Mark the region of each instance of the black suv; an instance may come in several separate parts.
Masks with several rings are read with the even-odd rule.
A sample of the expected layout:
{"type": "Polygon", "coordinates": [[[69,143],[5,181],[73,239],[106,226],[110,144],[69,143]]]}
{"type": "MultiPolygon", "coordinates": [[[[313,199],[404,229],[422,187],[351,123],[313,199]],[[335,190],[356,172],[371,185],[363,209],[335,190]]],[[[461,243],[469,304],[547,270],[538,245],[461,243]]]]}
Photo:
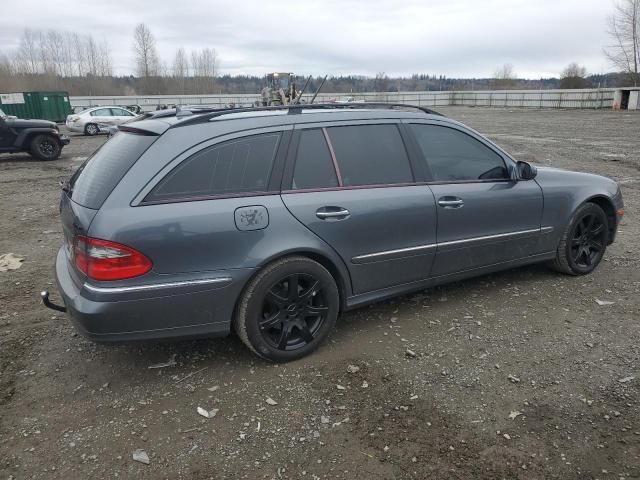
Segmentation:
{"type": "Polygon", "coordinates": [[[67,136],[60,134],[58,126],[53,122],[45,120],[26,120],[8,116],[0,109],[0,153],[26,152],[41,160],[54,160],[59,157],[63,146],[67,145],[71,141],[67,136]]]}

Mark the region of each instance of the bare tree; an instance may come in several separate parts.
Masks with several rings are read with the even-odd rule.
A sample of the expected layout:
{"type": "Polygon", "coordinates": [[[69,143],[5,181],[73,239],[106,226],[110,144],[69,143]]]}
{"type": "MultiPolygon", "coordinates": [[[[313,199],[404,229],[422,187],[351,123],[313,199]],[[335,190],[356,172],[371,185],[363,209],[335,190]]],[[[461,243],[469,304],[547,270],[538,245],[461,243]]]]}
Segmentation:
{"type": "Polygon", "coordinates": [[[62,47],[62,52],[63,68],[62,77],[70,77],[74,75],[74,70],[75,66],[74,64],[73,41],[73,35],[69,32],[64,32],[64,39],[62,47]]]}
{"type": "Polygon", "coordinates": [[[40,68],[39,63],[40,57],[38,45],[38,37],[40,36],[30,29],[25,29],[21,38],[16,56],[16,61],[19,65],[20,70],[26,73],[35,74],[39,72],[40,68]]]}
{"type": "Polygon", "coordinates": [[[11,62],[8,55],[3,51],[0,51],[0,68],[3,68],[5,72],[6,71],[13,71],[12,67],[11,62]]]}
{"type": "Polygon", "coordinates": [[[387,92],[389,89],[389,78],[385,72],[378,72],[375,77],[374,84],[374,91],[379,92],[387,92]]]}
{"type": "Polygon", "coordinates": [[[201,58],[202,76],[211,78],[215,77],[217,73],[218,63],[217,53],[215,49],[211,48],[203,48],[201,54],[201,58]]]}
{"type": "Polygon", "coordinates": [[[511,79],[515,78],[514,68],[512,64],[508,63],[506,63],[497,69],[495,74],[495,78],[500,79],[511,79]]]}
{"type": "Polygon", "coordinates": [[[90,35],[85,42],[85,52],[87,63],[87,73],[94,76],[98,75],[100,62],[100,53],[97,45],[94,39],[90,35]]]}
{"type": "Polygon", "coordinates": [[[197,51],[192,51],[191,54],[191,72],[193,73],[193,77],[198,75],[200,71],[199,64],[199,55],[197,51]]]}
{"type": "Polygon", "coordinates": [[[0,91],[8,92],[17,90],[14,65],[9,55],[8,55],[0,51],[0,91]]]}
{"type": "Polygon", "coordinates": [[[200,52],[196,51],[191,51],[191,66],[193,74],[193,87],[196,93],[213,93],[215,86],[215,76],[217,75],[218,63],[218,59],[216,50],[212,48],[203,48],[200,52]]]}
{"type": "Polygon", "coordinates": [[[40,38],[41,40],[41,50],[43,53],[43,63],[46,65],[45,72],[49,72],[54,75],[62,76],[64,72],[64,46],[65,40],[63,35],[59,32],[51,30],[46,33],[46,35],[42,34],[40,38]]]}
{"type": "Polygon", "coordinates": [[[46,31],[34,31],[27,29],[23,32],[18,49],[14,53],[14,69],[16,74],[23,75],[41,75],[58,78],[77,76],[81,77],[89,74],[95,76],[110,76],[112,72],[111,52],[105,40],[99,45],[92,36],[81,36],[75,33],[63,32],[52,30],[46,31]]]}
{"type": "Polygon", "coordinates": [[[186,53],[184,48],[180,47],[175,54],[171,69],[173,80],[173,84],[178,92],[182,94],[186,94],[186,83],[189,72],[189,65],[186,53]]]}
{"type": "Polygon", "coordinates": [[[513,88],[516,84],[516,75],[512,64],[507,63],[500,67],[494,74],[494,79],[493,84],[494,88],[499,89],[506,89],[513,88]]]}
{"type": "Polygon", "coordinates": [[[613,42],[605,51],[606,56],[614,66],[628,75],[630,80],[637,87],[640,81],[640,0],[621,0],[615,7],[615,13],[609,19],[609,27],[608,32],[613,42]]]}
{"type": "Polygon", "coordinates": [[[87,63],[84,43],[81,37],[76,33],[74,33],[71,38],[72,46],[72,53],[74,62],[76,66],[76,74],[80,77],[85,75],[87,70],[87,63]]]}
{"type": "Polygon", "coordinates": [[[187,58],[185,50],[182,47],[177,50],[173,61],[172,70],[173,76],[180,79],[183,79],[189,75],[189,67],[187,58]]]}
{"type": "Polygon", "coordinates": [[[8,55],[4,54],[5,53],[0,53],[0,75],[8,77],[14,73],[14,69],[11,61],[8,55]]]}
{"type": "Polygon", "coordinates": [[[137,72],[138,76],[147,78],[158,74],[159,62],[155,44],[155,38],[149,29],[143,22],[137,25],[134,34],[134,49],[136,61],[137,72]]]}
{"type": "Polygon", "coordinates": [[[96,47],[98,52],[99,58],[97,65],[97,69],[95,74],[99,76],[104,77],[112,76],[113,74],[112,62],[109,47],[105,39],[101,44],[96,47]]]}
{"type": "Polygon", "coordinates": [[[211,48],[204,48],[199,52],[194,50],[191,54],[192,60],[192,67],[194,76],[201,77],[213,77],[217,74],[218,62],[216,49],[211,48]]]}
{"type": "Polygon", "coordinates": [[[587,88],[591,83],[586,79],[587,75],[586,67],[580,66],[576,63],[572,62],[562,72],[560,79],[560,88],[567,89],[572,89],[587,88]]]}

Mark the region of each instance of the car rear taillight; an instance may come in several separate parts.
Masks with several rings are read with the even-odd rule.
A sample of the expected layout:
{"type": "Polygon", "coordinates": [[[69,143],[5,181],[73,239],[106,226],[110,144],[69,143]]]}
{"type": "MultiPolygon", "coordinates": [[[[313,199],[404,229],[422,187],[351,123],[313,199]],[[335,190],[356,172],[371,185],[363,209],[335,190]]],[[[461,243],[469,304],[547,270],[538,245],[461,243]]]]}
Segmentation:
{"type": "Polygon", "coordinates": [[[92,279],[103,281],[120,280],[140,276],[150,271],[153,265],[151,261],[143,254],[128,246],[110,241],[83,236],[76,236],[73,243],[73,255],[75,264],[78,269],[92,279]]]}

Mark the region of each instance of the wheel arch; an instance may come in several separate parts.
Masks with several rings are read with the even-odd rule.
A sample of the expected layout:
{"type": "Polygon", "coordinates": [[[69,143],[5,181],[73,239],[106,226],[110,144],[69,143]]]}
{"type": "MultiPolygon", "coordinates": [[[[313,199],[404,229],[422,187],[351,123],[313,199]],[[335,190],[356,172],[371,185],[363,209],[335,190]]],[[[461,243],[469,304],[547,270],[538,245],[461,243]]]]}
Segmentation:
{"type": "Polygon", "coordinates": [[[14,142],[14,146],[19,148],[28,150],[30,148],[30,144],[34,137],[41,134],[45,134],[55,137],[51,130],[46,128],[28,128],[19,132],[19,133],[14,142]]]}
{"type": "MultiPolygon", "coordinates": [[[[296,249],[288,250],[272,256],[266,259],[258,265],[254,273],[245,281],[242,292],[257,274],[267,266],[286,257],[301,256],[317,262],[327,269],[334,279],[338,288],[340,309],[341,313],[346,310],[346,301],[351,292],[351,282],[349,273],[344,264],[341,260],[332,258],[324,252],[308,248],[296,249]]],[[[237,303],[241,297],[239,294],[234,311],[237,309],[237,303]]]]}
{"type": "Polygon", "coordinates": [[[609,243],[611,243],[614,237],[616,228],[616,212],[615,207],[612,200],[606,196],[602,195],[596,195],[586,199],[584,203],[592,203],[597,205],[602,208],[606,215],[607,216],[608,238],[609,243]]]}
{"type": "MultiPolygon", "coordinates": [[[[343,275],[333,261],[326,256],[317,252],[309,251],[304,251],[300,252],[296,252],[296,255],[304,256],[319,263],[328,270],[336,282],[338,288],[340,309],[341,312],[345,310],[347,294],[346,287],[347,283],[343,277],[343,275]]],[[[350,286],[350,279],[349,284],[350,286]]]]}

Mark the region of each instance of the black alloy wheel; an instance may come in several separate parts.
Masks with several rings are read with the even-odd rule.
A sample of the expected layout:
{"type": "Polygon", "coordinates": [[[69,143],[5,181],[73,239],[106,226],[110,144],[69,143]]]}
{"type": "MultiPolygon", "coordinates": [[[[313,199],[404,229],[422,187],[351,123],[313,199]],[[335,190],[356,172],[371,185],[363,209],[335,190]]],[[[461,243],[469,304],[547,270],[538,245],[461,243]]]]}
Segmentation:
{"type": "Polygon", "coordinates": [[[279,350],[295,350],[313,342],[326,319],[329,309],[319,279],[308,273],[293,273],[275,283],[266,294],[263,304],[262,315],[259,321],[260,329],[264,338],[270,345],[279,350]]]}
{"type": "Polygon", "coordinates": [[[555,258],[550,262],[550,266],[560,272],[572,275],[583,275],[592,272],[603,258],[609,240],[609,227],[607,215],[599,205],[588,202],[579,206],[574,213],[569,223],[566,227],[559,242],[555,258]]]}
{"type": "Polygon", "coordinates": [[[275,261],[261,269],[245,288],[237,305],[233,324],[236,332],[242,341],[255,353],[265,359],[277,362],[286,362],[306,356],[317,348],[328,336],[335,324],[340,308],[340,297],[336,281],[330,272],[320,263],[303,256],[290,256],[275,261]]]}
{"type": "Polygon", "coordinates": [[[574,230],[574,234],[570,246],[572,259],[576,266],[584,268],[590,268],[601,256],[605,248],[607,237],[607,228],[600,217],[595,214],[587,214],[581,218],[574,230]]]}

